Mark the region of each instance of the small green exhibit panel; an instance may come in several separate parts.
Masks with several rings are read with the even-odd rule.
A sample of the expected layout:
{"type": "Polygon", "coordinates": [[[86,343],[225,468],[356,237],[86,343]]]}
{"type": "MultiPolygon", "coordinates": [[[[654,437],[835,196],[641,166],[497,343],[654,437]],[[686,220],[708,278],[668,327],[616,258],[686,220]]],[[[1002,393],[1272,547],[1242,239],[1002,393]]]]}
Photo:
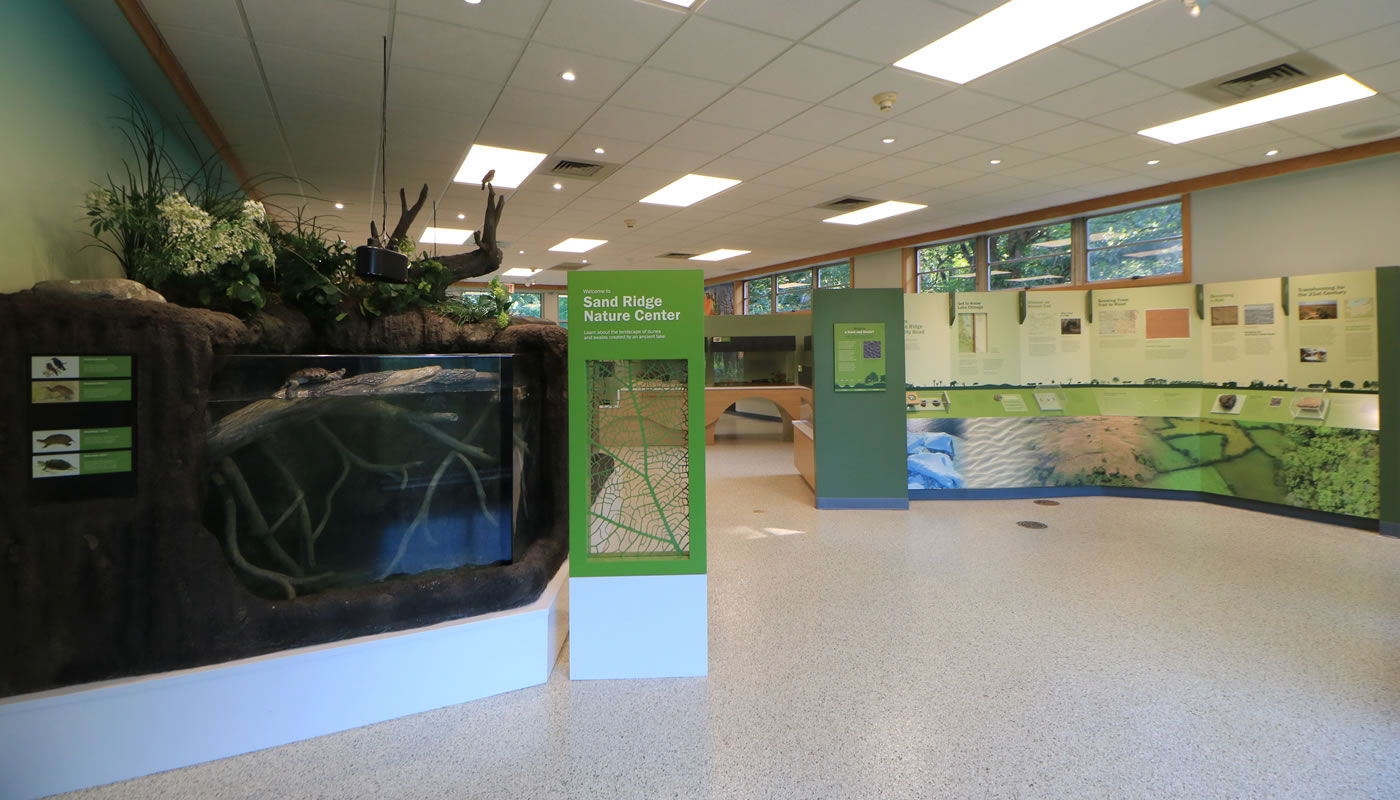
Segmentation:
{"type": "Polygon", "coordinates": [[[36,504],[136,495],[137,483],[134,428],[136,424],[135,361],[131,355],[33,354],[24,366],[28,385],[28,436],[31,459],[28,500],[36,504]]]}
{"type": "Polygon", "coordinates": [[[829,289],[813,293],[813,401],[817,507],[822,508],[900,509],[909,507],[903,467],[896,450],[900,438],[905,379],[905,353],[897,334],[905,328],[903,291],[898,289],[829,289]]]}
{"type": "Polygon", "coordinates": [[[569,375],[570,677],[574,680],[705,676],[708,672],[708,602],[705,523],[703,275],[699,270],[574,272],[568,278],[573,306],[569,329],[569,375]]]}
{"type": "Polygon", "coordinates": [[[907,490],[914,499],[974,496],[951,490],[1071,490],[1089,487],[1188,491],[1381,522],[1381,530],[1394,533],[1400,510],[1400,442],[1395,442],[1400,409],[1379,387],[1397,382],[1396,352],[1381,343],[1400,341],[1400,268],[1390,268],[1250,281],[1096,290],[909,295],[906,300],[905,347],[909,359],[904,403],[907,490]]]}

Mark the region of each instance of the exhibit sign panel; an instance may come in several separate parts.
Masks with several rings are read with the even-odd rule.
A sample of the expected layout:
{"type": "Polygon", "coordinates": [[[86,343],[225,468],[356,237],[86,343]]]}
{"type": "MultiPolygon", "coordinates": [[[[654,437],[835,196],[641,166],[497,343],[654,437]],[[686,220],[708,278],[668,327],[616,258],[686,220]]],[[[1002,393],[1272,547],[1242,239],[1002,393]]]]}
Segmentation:
{"type": "Polygon", "coordinates": [[[1044,292],[1025,292],[1025,309],[1020,335],[1021,382],[1027,384],[1063,384],[1088,383],[1092,376],[1091,348],[1089,343],[1092,335],[1086,312],[1087,290],[1067,290],[1044,292]]]}
{"type": "Polygon", "coordinates": [[[1289,281],[1290,309],[1294,318],[1290,326],[1289,363],[1289,383],[1297,387],[1322,386],[1329,388],[1373,388],[1378,378],[1376,276],[1374,270],[1293,277],[1289,281]]]}
{"type": "Polygon", "coordinates": [[[834,327],[834,390],[838,392],[869,391],[883,391],[886,387],[885,348],[885,323],[837,323],[834,327]]]}
{"type": "Polygon", "coordinates": [[[1203,343],[1203,380],[1208,383],[1240,385],[1284,385],[1288,376],[1286,321],[1282,306],[1282,279],[1261,279],[1257,280],[1205,284],[1202,289],[1206,332],[1203,343]]]}
{"type": "Polygon", "coordinates": [[[906,294],[904,298],[904,343],[906,355],[906,386],[915,388],[945,386],[951,371],[951,332],[949,302],[950,295],[941,293],[906,294]]]}
{"type": "Polygon", "coordinates": [[[569,293],[573,303],[569,329],[569,486],[571,677],[576,678],[662,677],[706,674],[707,668],[704,429],[703,276],[699,270],[676,271],[588,271],[569,275],[569,293]]]}

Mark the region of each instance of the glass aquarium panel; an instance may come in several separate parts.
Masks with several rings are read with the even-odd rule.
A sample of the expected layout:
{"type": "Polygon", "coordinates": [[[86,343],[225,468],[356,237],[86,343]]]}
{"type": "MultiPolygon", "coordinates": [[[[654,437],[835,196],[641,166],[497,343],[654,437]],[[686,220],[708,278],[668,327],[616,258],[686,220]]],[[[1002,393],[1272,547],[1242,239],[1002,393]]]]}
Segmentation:
{"type": "Polygon", "coordinates": [[[589,557],[689,557],[689,420],[687,360],[670,360],[588,361],[586,367],[586,390],[590,399],[591,497],[589,516],[589,557]]]}
{"type": "Polygon", "coordinates": [[[520,380],[534,368],[521,356],[244,356],[223,358],[214,376],[211,398],[210,461],[215,465],[205,513],[207,526],[219,535],[235,572],[250,591],[272,598],[290,597],[432,571],[511,563],[524,548],[515,533],[522,517],[526,443],[538,422],[524,408],[534,380],[520,380]]]}
{"type": "Polygon", "coordinates": [[[771,336],[750,336],[714,337],[706,342],[712,368],[707,385],[721,386],[768,385],[792,385],[798,378],[798,341],[796,336],[775,335],[771,336]]]}

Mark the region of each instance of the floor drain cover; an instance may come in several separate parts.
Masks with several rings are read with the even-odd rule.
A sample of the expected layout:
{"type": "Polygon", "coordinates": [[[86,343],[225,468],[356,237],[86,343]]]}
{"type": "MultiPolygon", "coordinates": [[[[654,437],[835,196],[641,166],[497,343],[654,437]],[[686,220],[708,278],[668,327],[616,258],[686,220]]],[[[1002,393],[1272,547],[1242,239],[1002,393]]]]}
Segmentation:
{"type": "Polygon", "coordinates": [[[1059,506],[1061,502],[1053,500],[1042,499],[1040,500],[1035,500],[1034,503],[1038,505],[1045,506],[1059,506]]]}
{"type": "Polygon", "coordinates": [[[1030,529],[1044,529],[1048,527],[1045,523],[1034,521],[1020,521],[1016,523],[1019,526],[1030,529]]]}

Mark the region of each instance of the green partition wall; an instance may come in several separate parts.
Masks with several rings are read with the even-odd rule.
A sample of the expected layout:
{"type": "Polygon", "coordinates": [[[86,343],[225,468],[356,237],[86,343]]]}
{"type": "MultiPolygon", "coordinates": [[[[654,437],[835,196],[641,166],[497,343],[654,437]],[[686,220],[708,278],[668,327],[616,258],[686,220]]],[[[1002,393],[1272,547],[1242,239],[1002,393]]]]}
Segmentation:
{"type": "Polygon", "coordinates": [[[905,362],[903,342],[904,294],[901,289],[818,290],[813,297],[813,391],[817,508],[841,508],[900,509],[909,507],[903,454],[905,362]],[[869,341],[883,341],[879,356],[884,361],[883,388],[838,387],[838,326],[845,330],[881,330],[884,335],[871,334],[869,341]]]}
{"type": "Polygon", "coordinates": [[[1400,536],[1400,265],[1377,269],[1377,306],[1380,310],[1378,336],[1381,347],[1379,374],[1382,391],[1380,397],[1380,458],[1381,492],[1380,523],[1382,532],[1394,536],[1400,536]]]}

